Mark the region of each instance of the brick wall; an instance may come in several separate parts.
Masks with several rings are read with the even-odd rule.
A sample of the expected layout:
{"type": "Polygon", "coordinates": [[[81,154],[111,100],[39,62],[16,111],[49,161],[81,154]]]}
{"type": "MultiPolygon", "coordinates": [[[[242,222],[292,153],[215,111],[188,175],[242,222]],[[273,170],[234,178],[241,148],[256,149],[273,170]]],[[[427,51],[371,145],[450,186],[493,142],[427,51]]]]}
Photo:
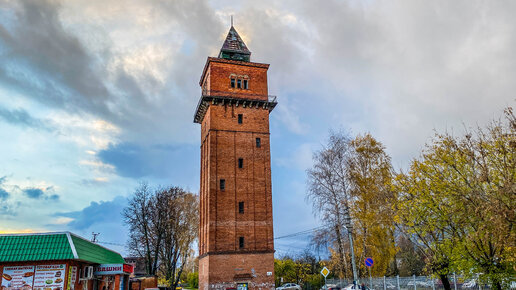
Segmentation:
{"type": "Polygon", "coordinates": [[[242,254],[220,255],[210,255],[203,258],[199,261],[199,269],[200,273],[199,290],[236,288],[238,283],[249,283],[249,289],[274,289],[274,253],[266,253],[264,254],[242,254]],[[201,280],[201,272],[203,276],[201,280]]]}
{"type": "Polygon", "coordinates": [[[261,99],[265,100],[268,93],[267,80],[267,70],[269,66],[268,64],[264,64],[229,60],[209,57],[208,59],[206,67],[201,80],[202,88],[208,91],[217,92],[223,92],[243,98],[261,99]],[[231,88],[230,81],[231,76],[242,77],[247,77],[249,82],[248,85],[248,89],[231,88]]]}

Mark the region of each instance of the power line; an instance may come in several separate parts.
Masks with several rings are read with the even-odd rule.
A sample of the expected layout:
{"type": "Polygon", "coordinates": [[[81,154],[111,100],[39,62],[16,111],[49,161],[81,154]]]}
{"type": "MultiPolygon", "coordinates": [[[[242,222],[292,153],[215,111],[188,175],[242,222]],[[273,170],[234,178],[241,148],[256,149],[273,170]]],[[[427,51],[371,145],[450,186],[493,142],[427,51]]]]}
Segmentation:
{"type": "MultiPolygon", "coordinates": [[[[285,235],[273,238],[275,239],[275,240],[288,238],[298,236],[310,234],[316,231],[324,228],[328,226],[319,226],[314,228],[313,228],[285,235]]],[[[96,240],[97,243],[104,244],[121,246],[125,246],[124,244],[116,243],[112,242],[100,241],[96,240]]]]}
{"type": "Polygon", "coordinates": [[[123,244],[115,243],[111,242],[97,241],[97,243],[104,244],[112,245],[121,246],[126,246],[123,244]]]}
{"type": "Polygon", "coordinates": [[[310,229],[298,232],[285,235],[274,238],[275,240],[280,239],[288,238],[297,236],[309,234],[321,229],[328,227],[326,226],[321,226],[317,227],[310,229]]]}

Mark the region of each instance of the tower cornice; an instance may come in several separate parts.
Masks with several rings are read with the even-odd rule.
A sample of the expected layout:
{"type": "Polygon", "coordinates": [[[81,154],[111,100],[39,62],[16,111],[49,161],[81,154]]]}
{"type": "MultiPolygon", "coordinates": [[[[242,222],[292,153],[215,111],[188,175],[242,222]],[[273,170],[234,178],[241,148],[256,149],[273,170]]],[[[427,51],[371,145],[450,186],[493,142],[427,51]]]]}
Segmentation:
{"type": "Polygon", "coordinates": [[[259,96],[248,95],[247,98],[243,98],[242,94],[232,95],[226,92],[222,92],[218,93],[214,92],[208,92],[208,94],[202,95],[197,106],[196,111],[194,117],[194,123],[201,123],[207,110],[210,105],[235,105],[236,107],[241,106],[244,108],[259,108],[268,109],[270,113],[277,105],[276,96],[268,95],[265,101],[262,96],[262,98],[255,98],[259,96]]]}

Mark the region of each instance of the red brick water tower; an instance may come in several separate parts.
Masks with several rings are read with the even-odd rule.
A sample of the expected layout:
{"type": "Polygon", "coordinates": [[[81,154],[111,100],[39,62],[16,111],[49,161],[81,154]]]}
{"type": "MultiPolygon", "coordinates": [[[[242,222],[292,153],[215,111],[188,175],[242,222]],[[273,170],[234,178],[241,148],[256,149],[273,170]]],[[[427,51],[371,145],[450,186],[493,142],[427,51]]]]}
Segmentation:
{"type": "Polygon", "coordinates": [[[270,151],[269,114],[277,104],[275,98],[268,95],[267,74],[269,64],[250,62],[251,53],[232,26],[217,57],[208,57],[200,82],[202,94],[195,113],[194,122],[201,124],[200,220],[199,239],[199,289],[274,289],[274,256],[270,151]]]}

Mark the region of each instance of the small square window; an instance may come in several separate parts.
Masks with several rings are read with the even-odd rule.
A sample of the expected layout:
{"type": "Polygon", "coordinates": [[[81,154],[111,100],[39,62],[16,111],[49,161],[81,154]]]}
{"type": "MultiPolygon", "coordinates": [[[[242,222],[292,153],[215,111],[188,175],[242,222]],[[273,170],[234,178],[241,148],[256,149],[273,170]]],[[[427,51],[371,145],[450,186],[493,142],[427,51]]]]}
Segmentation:
{"type": "Polygon", "coordinates": [[[244,89],[248,89],[248,80],[243,80],[243,87],[244,89]]]}
{"type": "Polygon", "coordinates": [[[221,191],[225,190],[225,179],[220,179],[220,190],[223,190],[221,191]]]}
{"type": "Polygon", "coordinates": [[[244,248],[244,237],[239,237],[239,247],[240,249],[244,248]]]}
{"type": "Polygon", "coordinates": [[[238,207],[238,211],[241,215],[242,214],[244,213],[244,202],[239,202],[238,207]]]}
{"type": "Polygon", "coordinates": [[[243,168],[243,158],[239,158],[238,161],[238,168],[243,168]]]}
{"type": "Polygon", "coordinates": [[[237,88],[239,88],[240,89],[242,84],[242,80],[240,79],[238,79],[237,82],[237,88]]]}
{"type": "Polygon", "coordinates": [[[260,138],[256,138],[256,147],[259,148],[261,147],[261,139],[260,138]]]}
{"type": "Polygon", "coordinates": [[[230,84],[232,88],[235,88],[235,79],[233,78],[231,78],[230,84]]]}
{"type": "Polygon", "coordinates": [[[241,124],[243,123],[243,114],[238,114],[238,123],[241,124]]]}

